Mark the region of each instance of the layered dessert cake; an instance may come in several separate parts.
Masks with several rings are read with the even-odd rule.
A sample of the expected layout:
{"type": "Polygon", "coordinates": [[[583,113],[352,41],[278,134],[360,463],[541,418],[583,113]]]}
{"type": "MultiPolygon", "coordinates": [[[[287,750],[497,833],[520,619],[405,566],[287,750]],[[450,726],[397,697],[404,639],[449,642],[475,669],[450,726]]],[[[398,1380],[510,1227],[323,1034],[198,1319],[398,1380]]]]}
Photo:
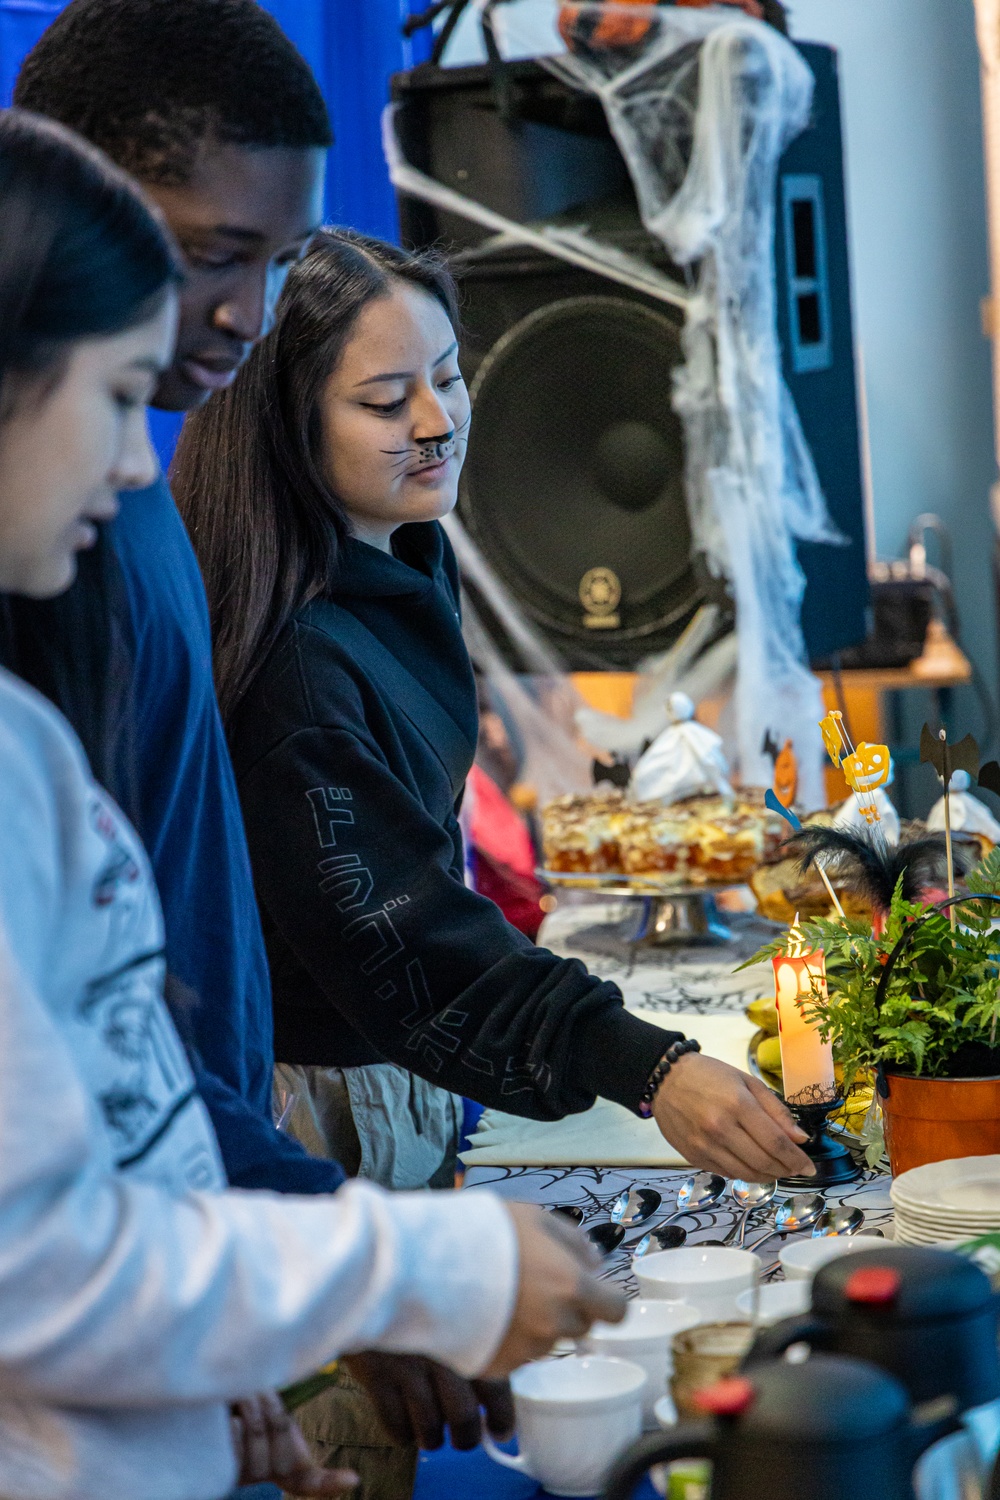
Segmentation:
{"type": "Polygon", "coordinates": [[[569,795],[556,799],[543,810],[543,837],[545,864],[551,872],[666,877],[677,886],[740,883],[762,863],[774,856],[787,830],[781,818],[768,810],[754,792],[730,797],[694,797],[670,804],[659,801],[631,802],[623,792],[601,792],[588,795],[569,795]]]}

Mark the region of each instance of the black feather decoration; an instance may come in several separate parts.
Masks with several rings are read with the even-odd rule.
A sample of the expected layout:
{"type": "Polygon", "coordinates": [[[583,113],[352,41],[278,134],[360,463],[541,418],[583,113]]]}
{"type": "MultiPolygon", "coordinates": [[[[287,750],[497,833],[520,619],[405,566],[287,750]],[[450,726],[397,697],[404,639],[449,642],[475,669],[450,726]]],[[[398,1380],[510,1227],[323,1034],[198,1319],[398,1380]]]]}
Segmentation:
{"type": "MultiPolygon", "coordinates": [[[[947,856],[944,835],[931,834],[893,847],[875,841],[868,831],[813,825],[786,841],[785,848],[800,856],[800,869],[804,875],[820,856],[825,856],[825,867],[845,888],[878,911],[887,911],[897,884],[902,876],[902,894],[906,900],[918,903],[927,887],[947,885],[947,856]]],[[[956,873],[962,874],[956,859],[956,873]]]]}

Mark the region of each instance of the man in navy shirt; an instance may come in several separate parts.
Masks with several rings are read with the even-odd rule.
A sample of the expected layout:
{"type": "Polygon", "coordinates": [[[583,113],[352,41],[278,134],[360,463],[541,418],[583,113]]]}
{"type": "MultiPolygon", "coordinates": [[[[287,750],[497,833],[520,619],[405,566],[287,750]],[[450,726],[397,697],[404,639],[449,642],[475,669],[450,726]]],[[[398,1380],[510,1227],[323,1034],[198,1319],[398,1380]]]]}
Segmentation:
{"type": "MultiPolygon", "coordinates": [[[[330,131],[325,105],[309,70],[268,14],[244,0],[182,0],[164,9],[153,0],[73,0],[27,56],[15,86],[15,105],[55,117],[85,135],[136,176],[170,223],[186,264],[176,359],[154,396],[155,405],[174,411],[190,409],[230,382],[266,326],[289,265],[301,255],[322,219],[323,172],[330,131]],[[217,72],[221,55],[229,56],[228,75],[217,72]],[[252,91],[246,87],[244,68],[256,77],[252,91]]],[[[244,1120],[270,1118],[273,1047],[269,979],[239,807],[214,694],[207,604],[197,563],[164,479],[123,505],[109,537],[119,566],[132,678],[128,736],[120,738],[111,769],[77,723],[91,758],[133,815],[151,857],[165,913],[170,973],[193,997],[187,1020],[206,1073],[237,1096],[216,1120],[231,1179],[239,1185],[286,1187],[284,1155],[274,1158],[275,1179],[252,1182],[228,1158],[240,1099],[250,1106],[244,1120]]],[[[70,618],[76,605],[70,594],[44,609],[48,624],[70,618]]],[[[327,1162],[317,1169],[316,1190],[333,1190],[344,1178],[327,1162]]],[[[264,1151],[283,1144],[270,1129],[258,1141],[264,1151]]],[[[213,1113],[224,1092],[207,1083],[213,1113]]]]}
{"type": "MultiPolygon", "coordinates": [[[[185,266],[177,354],[153,401],[162,410],[189,411],[229,384],[256,341],[266,334],[289,266],[301,257],[321,222],[326,149],[332,141],[325,103],[307,66],[267,12],[248,0],[73,0],[26,58],[16,85],[14,102],[77,129],[140,180],[174,232],[185,266]]],[[[13,603],[17,631],[51,663],[62,648],[69,674],[39,672],[36,684],[54,696],[75,724],[96,768],[133,817],[149,851],[164,909],[169,971],[182,997],[181,1016],[203,1066],[198,1083],[212,1115],[230,1180],[238,1186],[297,1192],[332,1192],[344,1179],[338,1164],[310,1157],[270,1123],[273,1055],[269,976],[237,795],[214,694],[208,610],[198,565],[165,480],[129,499],[103,541],[103,566],[110,568],[123,599],[123,630],[131,663],[130,733],[108,754],[58,686],[86,671],[76,591],[44,605],[13,603]]],[[[397,1441],[438,1447],[447,1421],[455,1446],[474,1447],[480,1436],[480,1401],[497,1433],[512,1425],[509,1392],[493,1383],[471,1384],[430,1362],[365,1355],[351,1362],[397,1441]]],[[[383,1493],[401,1495],[406,1487],[398,1465],[383,1493]]]]}

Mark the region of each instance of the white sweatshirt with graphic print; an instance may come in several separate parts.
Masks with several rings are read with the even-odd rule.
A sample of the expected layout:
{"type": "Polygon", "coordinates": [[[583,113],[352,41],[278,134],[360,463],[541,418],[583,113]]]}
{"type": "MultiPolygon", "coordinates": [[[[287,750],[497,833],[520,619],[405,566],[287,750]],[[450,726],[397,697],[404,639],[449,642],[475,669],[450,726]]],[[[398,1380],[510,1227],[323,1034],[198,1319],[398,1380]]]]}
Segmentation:
{"type": "Polygon", "coordinates": [[[507,1326],[516,1289],[516,1239],[501,1201],[487,1193],[390,1195],[361,1182],[350,1183],[330,1199],[227,1190],[212,1130],[163,1000],[162,920],[149,866],[133,830],[91,777],[80,747],[64,720],[38,695],[0,669],[0,1497],[10,1500],[218,1500],[235,1480],[226,1403],[240,1396],[291,1382],[351,1349],[423,1352],[472,1375],[487,1363],[507,1326]]]}

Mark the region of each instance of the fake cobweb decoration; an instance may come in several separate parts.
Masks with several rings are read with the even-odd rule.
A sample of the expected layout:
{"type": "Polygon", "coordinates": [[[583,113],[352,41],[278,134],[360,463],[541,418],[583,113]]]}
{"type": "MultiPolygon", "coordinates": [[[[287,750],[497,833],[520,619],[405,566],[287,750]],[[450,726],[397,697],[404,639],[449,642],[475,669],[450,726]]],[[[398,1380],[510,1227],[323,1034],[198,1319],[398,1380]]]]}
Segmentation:
{"type": "MultiPolygon", "coordinates": [[[[521,240],[681,308],[685,362],[676,373],[672,402],[685,427],[687,499],[694,542],[714,574],[726,577],[737,608],[737,663],[732,713],[738,776],[747,784],[769,784],[772,768],[762,748],[768,731],[792,739],[799,761],[799,795],[805,806],[823,806],[820,684],[806,664],[800,612],[805,583],[793,542],[844,542],[833,526],[790,394],[782,380],[776,326],[773,263],[775,186],[779,157],[809,120],[813,75],[795,48],[773,28],[730,10],[585,4],[552,6],[572,49],[539,60],[573,86],[597,94],[630,172],[644,224],[687,276],[684,284],[591,236],[588,226],[519,225],[424,177],[402,160],[388,113],[384,140],[395,185],[474,219],[511,240],[521,240]],[[640,38],[622,46],[596,43],[605,21],[640,38]]],[[[526,54],[517,32],[523,5],[477,0],[478,9],[508,55],[526,54]]]]}
{"type": "MultiPolygon", "coordinates": [[[[818,720],[823,712],[819,683],[806,666],[800,607],[805,584],[793,539],[838,542],[790,394],[781,376],[773,273],[774,205],[777,165],[783,151],[809,120],[813,75],[793,45],[761,22],[727,14],[659,7],[645,12],[649,30],[639,45],[620,48],[582,45],[547,64],[598,95],[629,168],[644,223],[678,265],[692,267],[695,296],[689,302],[683,334],[685,364],[676,376],[673,404],[685,426],[688,503],[694,537],[713,571],[728,578],[737,609],[738,661],[734,706],[740,770],[743,781],[767,785],[771,773],[762,748],[769,725],[793,739],[801,770],[800,794],[807,806],[824,805],[818,720]]],[[[567,30],[585,35],[615,6],[580,5],[567,30]]]]}

